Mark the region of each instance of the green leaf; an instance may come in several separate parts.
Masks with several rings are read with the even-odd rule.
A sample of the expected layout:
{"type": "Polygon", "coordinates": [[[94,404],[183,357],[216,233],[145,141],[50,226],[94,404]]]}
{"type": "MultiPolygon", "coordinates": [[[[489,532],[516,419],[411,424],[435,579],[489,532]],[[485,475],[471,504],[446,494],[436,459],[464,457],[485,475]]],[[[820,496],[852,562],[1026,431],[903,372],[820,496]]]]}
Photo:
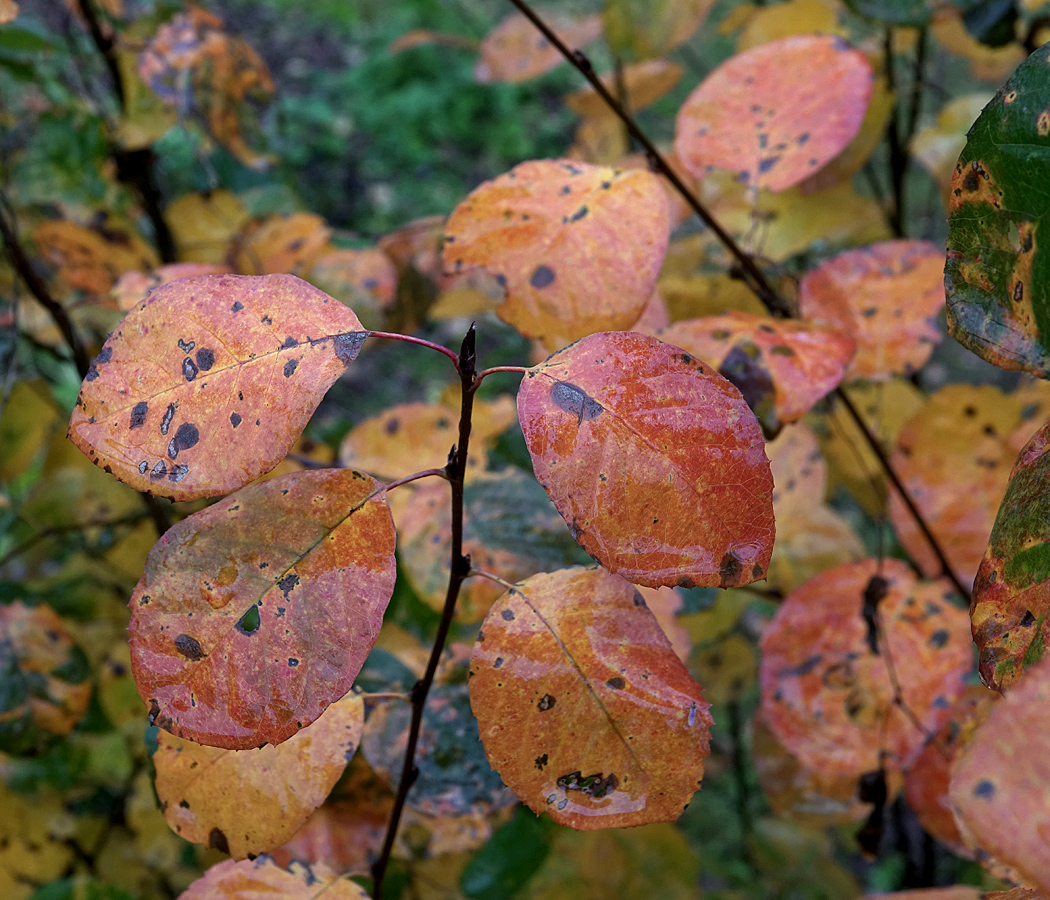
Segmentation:
{"type": "Polygon", "coordinates": [[[57,50],[58,46],[39,28],[27,28],[20,25],[7,25],[0,29],[0,50],[5,50],[25,53],[57,50]]]}
{"type": "Polygon", "coordinates": [[[932,13],[928,0],[846,0],[846,5],[853,11],[870,19],[887,24],[910,27],[924,27],[931,21],[932,13]]]}
{"type": "Polygon", "coordinates": [[[524,806],[519,806],[510,821],[500,827],[467,865],[461,876],[461,887],[465,895],[473,900],[504,900],[514,895],[532,876],[547,857],[549,850],[549,829],[544,826],[544,821],[524,806]]]}

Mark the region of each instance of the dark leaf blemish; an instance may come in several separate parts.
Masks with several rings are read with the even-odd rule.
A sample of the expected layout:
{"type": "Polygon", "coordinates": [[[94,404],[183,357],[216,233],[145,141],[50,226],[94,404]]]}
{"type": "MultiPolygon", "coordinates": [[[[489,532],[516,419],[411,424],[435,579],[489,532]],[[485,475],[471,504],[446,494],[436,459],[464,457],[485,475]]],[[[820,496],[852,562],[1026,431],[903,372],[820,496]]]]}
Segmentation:
{"type": "Polygon", "coordinates": [[[217,850],[223,853],[229,854],[230,852],[227,837],[221,829],[214,827],[209,834],[209,847],[217,850]]]}
{"type": "Polygon", "coordinates": [[[148,403],[143,401],[136,404],[131,411],[130,422],[130,429],[135,429],[140,427],[144,424],[148,411],[148,403]]]}
{"type": "Polygon", "coordinates": [[[553,385],[550,396],[552,401],[557,407],[570,414],[575,415],[580,422],[596,419],[604,410],[601,404],[592,398],[582,390],[571,383],[558,381],[553,385]]]}
{"type": "Polygon", "coordinates": [[[169,444],[167,452],[170,459],[175,460],[180,452],[193,447],[199,442],[200,438],[199,430],[195,425],[188,423],[183,423],[178,429],[175,435],[169,444]]]}
{"type": "Polygon", "coordinates": [[[555,274],[552,269],[545,265],[540,265],[534,271],[530,279],[530,285],[535,288],[540,289],[547,287],[555,281],[555,274]]]}
{"type": "Polygon", "coordinates": [[[173,466],[171,471],[168,476],[168,481],[176,483],[181,482],[188,472],[189,468],[187,465],[179,463],[173,466]]]}
{"type": "Polygon", "coordinates": [[[281,345],[282,349],[294,348],[294,347],[298,346],[298,342],[293,336],[288,336],[285,340],[281,345]]]}
{"type": "Polygon", "coordinates": [[[214,352],[206,348],[202,348],[195,354],[196,363],[200,370],[207,371],[213,367],[215,360],[214,352]]]}
{"type": "Polygon", "coordinates": [[[174,403],[168,405],[162,420],[160,427],[160,433],[165,436],[168,434],[169,428],[174,416],[176,408],[174,403]]]}
{"type": "Polygon", "coordinates": [[[512,610],[508,609],[501,610],[501,617],[506,621],[512,621],[516,618],[515,614],[512,610]]]}
{"type": "Polygon", "coordinates": [[[621,677],[617,676],[607,680],[605,685],[615,690],[622,690],[625,686],[625,680],[621,677]]]}
{"type": "Polygon", "coordinates": [[[294,573],[289,573],[275,583],[283,593],[286,600],[289,594],[300,581],[299,576],[294,573]]]}
{"type": "Polygon", "coordinates": [[[153,468],[150,473],[151,479],[160,479],[167,475],[167,468],[164,461],[159,461],[153,468]]]}
{"type": "Polygon", "coordinates": [[[261,619],[258,606],[253,604],[242,616],[234,627],[243,634],[250,635],[256,632],[259,628],[261,619]]]}
{"type": "Polygon", "coordinates": [[[198,367],[194,361],[188,357],[185,357],[182,364],[182,372],[183,376],[187,382],[192,382],[196,377],[199,371],[198,367]]]}
{"type": "Polygon", "coordinates": [[[235,301],[231,308],[232,312],[236,313],[244,309],[243,304],[239,301],[235,301]]]}
{"type": "Polygon", "coordinates": [[[237,428],[242,421],[242,417],[236,413],[232,413],[230,417],[230,421],[233,428],[237,428]]]}
{"type": "Polygon", "coordinates": [[[110,361],[112,357],[112,347],[108,346],[104,346],[99,352],[95,360],[95,364],[104,364],[110,361]]]}
{"type": "Polygon", "coordinates": [[[198,661],[206,656],[199,642],[194,638],[186,634],[180,634],[175,639],[174,644],[179,653],[191,661],[198,661]]]}
{"type": "Polygon", "coordinates": [[[544,712],[549,710],[556,705],[556,700],[551,694],[545,694],[538,702],[537,707],[539,711],[544,712]]]}
{"type": "Polygon", "coordinates": [[[336,335],[334,339],[334,349],[337,357],[343,364],[348,366],[355,360],[370,332],[364,331],[336,335]]]}
{"type": "Polygon", "coordinates": [[[286,362],[283,369],[284,377],[288,378],[296,371],[299,360],[294,359],[286,362]]]}
{"type": "Polygon", "coordinates": [[[186,341],[180,337],[177,342],[178,347],[184,354],[188,354],[195,348],[195,341],[186,341]]]}

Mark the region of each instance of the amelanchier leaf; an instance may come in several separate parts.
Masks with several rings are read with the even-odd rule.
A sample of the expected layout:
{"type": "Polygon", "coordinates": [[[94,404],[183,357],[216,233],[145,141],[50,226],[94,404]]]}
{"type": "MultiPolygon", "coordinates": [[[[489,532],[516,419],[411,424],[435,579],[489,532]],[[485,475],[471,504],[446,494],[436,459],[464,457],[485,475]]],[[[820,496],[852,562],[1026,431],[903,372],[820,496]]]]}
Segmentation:
{"type": "Polygon", "coordinates": [[[541,339],[551,350],[595,331],[628,328],[636,322],[652,294],[668,244],[669,215],[665,192],[659,179],[651,172],[614,169],[565,160],[539,160],[522,163],[510,172],[478,187],[454,210],[446,225],[444,263],[447,273],[478,265],[487,267],[506,290],[506,300],[496,309],[498,315],[527,336],[541,339]]]}
{"type": "Polygon", "coordinates": [[[979,727],[972,741],[952,765],[950,797],[961,832],[972,836],[978,845],[1003,862],[1015,868],[1025,883],[1039,889],[1045,895],[1050,894],[1050,804],[1046,799],[1050,780],[1050,756],[1046,751],[1045,737],[1050,726],[1050,661],[1044,661],[1032,667],[992,710],[986,722],[979,727]]]}
{"type": "Polygon", "coordinates": [[[971,604],[973,636],[980,654],[980,672],[985,684],[1002,691],[1018,680],[1026,669],[1043,658],[1050,633],[1050,492],[1050,425],[1049,421],[1036,433],[1022,450],[1014,466],[988,541],[988,545],[975,580],[971,604]]]}
{"type": "MultiPolygon", "coordinates": [[[[565,61],[560,53],[522,13],[512,13],[502,20],[480,43],[481,56],[474,70],[475,79],[481,83],[525,81],[543,74],[565,61]]],[[[602,34],[602,23],[599,16],[593,15],[578,18],[562,15],[549,16],[548,22],[564,43],[573,48],[581,48],[594,41],[602,34]]]]}
{"type": "Polygon", "coordinates": [[[264,854],[252,860],[227,860],[211,867],[179,896],[179,900],[261,900],[266,897],[275,900],[368,900],[369,895],[358,885],[321,864],[311,866],[293,860],[288,870],[278,866],[270,856],[264,854]]]}
{"type": "Polygon", "coordinates": [[[903,561],[871,559],[837,566],[809,580],[786,598],[762,636],[761,688],[763,712],[778,739],[807,767],[830,773],[862,774],[884,766],[899,770],[906,767],[923,746],[925,735],[894,700],[894,677],[903,701],[927,730],[935,730],[945,719],[950,705],[963,689],[963,680],[971,664],[971,647],[965,613],[950,603],[951,589],[946,581],[918,581],[903,561]],[[871,613],[880,623],[876,641],[865,617],[866,597],[872,599],[871,613]]]}
{"type": "MultiPolygon", "coordinates": [[[[683,74],[683,67],[662,59],[655,59],[624,67],[622,71],[622,81],[613,73],[602,76],[603,85],[615,96],[619,96],[619,84],[623,84],[624,96],[620,98],[628,110],[635,112],[651,104],[674,88],[683,74]]],[[[600,118],[614,114],[594,88],[589,85],[565,97],[566,106],[585,118],[600,118]]]]}
{"type": "Polygon", "coordinates": [[[295,834],[327,797],[359,745],[364,727],[364,705],[361,696],[351,693],[329,706],[318,719],[280,745],[239,751],[209,747],[160,732],[158,750],[152,755],[157,795],[166,820],[176,833],[188,841],[207,845],[240,859],[275,849],[295,834]]]}
{"type": "Polygon", "coordinates": [[[1050,260],[1040,249],[1040,232],[1048,208],[1043,198],[1050,187],[1050,46],[1043,46],[1022,62],[974,123],[952,179],[949,200],[948,258],[945,273],[949,334],[981,357],[1004,369],[1022,369],[1042,378],[1050,369],[1050,260]]]}
{"type": "Polygon", "coordinates": [[[133,668],[140,696],[150,708],[151,722],[182,738],[229,749],[247,749],[288,739],[349,690],[376,638],[395,580],[395,531],[381,483],[352,470],[316,470],[291,474],[248,487],[173,526],[155,546],[129,604],[132,611],[129,627],[133,668]]]}
{"type": "Polygon", "coordinates": [[[278,464],[299,435],[326,391],[354,360],[367,333],[349,308],[292,275],[257,277],[228,275],[177,280],[159,287],[129,315],[105,343],[85,379],[69,425],[69,439],[97,465],[136,489],[180,501],[227,493],[242,486],[278,464]]]}
{"type": "Polygon", "coordinates": [[[713,0],[604,0],[602,16],[607,41],[615,54],[637,59],[649,59],[662,57],[689,40],[706,18],[714,4],[713,0]]]}
{"type": "Polygon", "coordinates": [[[772,42],[733,56],[710,73],[681,106],[676,123],[674,149],[686,170],[699,179],[717,167],[737,172],[745,185],[780,192],[802,182],[845,148],[860,129],[872,91],[873,71],[865,54],[832,35],[798,35],[772,42]]]}
{"type": "Polygon", "coordinates": [[[470,698],[488,758],[508,786],[537,813],[548,812],[557,823],[584,830],[676,820],[700,783],[709,749],[709,706],[637,591],[628,582],[601,569],[574,568],[531,577],[496,601],[482,625],[471,659],[470,698]]]}
{"type": "Polygon", "coordinates": [[[605,567],[635,583],[650,586],[739,586],[765,577],[773,545],[772,479],[758,422],[736,388],[690,354],[648,336],[629,332],[591,334],[527,371],[518,394],[518,415],[536,474],[578,542],[605,567]]]}

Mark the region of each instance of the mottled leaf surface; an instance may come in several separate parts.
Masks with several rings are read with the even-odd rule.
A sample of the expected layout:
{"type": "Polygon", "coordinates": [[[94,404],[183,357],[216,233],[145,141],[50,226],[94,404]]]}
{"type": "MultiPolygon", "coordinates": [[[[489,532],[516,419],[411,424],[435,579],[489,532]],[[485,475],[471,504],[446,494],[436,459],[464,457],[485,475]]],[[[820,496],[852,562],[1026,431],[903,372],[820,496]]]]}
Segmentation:
{"type": "Polygon", "coordinates": [[[1044,895],[1050,893],[1050,803],[1047,798],[1050,781],[1050,756],[1046,751],[1045,737],[1050,729],[1050,661],[1045,661],[1030,669],[996,706],[952,767],[950,797],[961,832],[972,835],[978,845],[1003,862],[1015,868],[1024,882],[1039,889],[1044,895]]]}
{"type": "Polygon", "coordinates": [[[710,73],[687,99],[679,111],[675,132],[674,150],[688,171],[700,179],[715,167],[737,172],[745,185],[780,192],[806,179],[845,148],[859,131],[872,90],[873,78],[871,66],[864,54],[831,35],[800,35],[781,39],[733,56],[710,73]]]}
{"type": "Polygon", "coordinates": [[[173,526],[155,546],[130,602],[132,662],[139,693],[151,710],[151,722],[180,737],[229,749],[247,749],[288,739],[349,690],[378,634],[395,582],[394,528],[381,484],[352,470],[317,470],[292,474],[250,486],[173,526]]]}
{"type": "MultiPolygon", "coordinates": [[[[513,13],[502,20],[483,40],[480,47],[481,57],[474,70],[475,79],[481,83],[525,81],[543,74],[564,62],[562,55],[522,13],[513,13]]],[[[572,48],[581,48],[596,40],[602,33],[601,17],[594,15],[578,18],[556,14],[545,18],[562,41],[572,48]]]]}
{"type": "Polygon", "coordinates": [[[538,813],[547,811],[556,822],[583,830],[676,820],[702,780],[711,722],[706,701],[633,585],[600,569],[575,568],[534,576],[500,598],[485,619],[471,658],[470,699],[489,761],[519,798],[538,813]]]}
{"type": "Polygon", "coordinates": [[[118,330],[107,340],[84,381],[69,427],[69,439],[98,465],[136,489],[179,501],[229,493],[277,465],[294,443],[326,391],[354,359],[366,334],[350,309],[292,275],[252,277],[229,275],[178,280],[161,286],[125,318],[118,330]]]}
{"type": "Polygon", "coordinates": [[[976,577],[971,603],[971,614],[974,640],[980,653],[980,672],[985,683],[999,690],[1007,688],[1020,678],[1026,669],[1043,658],[1050,633],[1050,499],[1050,423],[1046,423],[1031,439],[1018,456],[993,525],[987,548],[976,577]]]}
{"type": "Polygon", "coordinates": [[[856,353],[846,375],[848,380],[859,378],[884,380],[893,374],[911,374],[925,364],[942,335],[937,319],[943,300],[942,272],[945,254],[936,246],[926,241],[900,241],[883,242],[843,253],[825,262],[805,276],[800,286],[799,310],[806,319],[834,324],[846,331],[856,341],[856,353]]]}
{"type": "Polygon", "coordinates": [[[1050,258],[1039,249],[1041,229],[1047,211],[1046,196],[1050,189],[1050,47],[1043,46],[1021,64],[974,123],[952,179],[949,197],[948,257],[945,272],[949,334],[981,357],[1002,368],[1023,370],[1044,377],[1050,365],[1050,258]]]}
{"type": "Polygon", "coordinates": [[[858,775],[883,766],[898,769],[906,767],[923,746],[924,735],[893,700],[894,692],[887,662],[888,653],[905,703],[929,731],[939,727],[951,703],[963,688],[963,680],[971,664],[971,645],[965,613],[948,602],[951,592],[947,582],[918,581],[903,561],[871,559],[840,565],[809,580],[786,598],[762,636],[761,690],[763,711],[779,740],[809,769],[858,775]],[[885,580],[885,594],[877,606],[880,623],[879,654],[873,653],[863,612],[865,588],[877,573],[885,580]]]}
{"type": "Polygon", "coordinates": [[[730,312],[724,315],[678,321],[657,334],[661,340],[680,347],[710,364],[738,387],[761,422],[770,426],[798,419],[841,382],[854,351],[854,340],[838,326],[789,321],[739,312],[730,312]]]}
{"type": "Polygon", "coordinates": [[[322,865],[307,866],[294,860],[287,870],[280,867],[266,854],[252,860],[228,860],[211,867],[179,896],[179,900],[368,900],[368,895],[360,886],[322,865]]]}
{"type": "Polygon", "coordinates": [[[237,859],[273,850],[290,838],[325,800],[360,742],[364,724],[364,704],[360,696],[352,693],[330,705],[318,719],[279,745],[246,750],[229,750],[205,746],[160,731],[158,749],[153,755],[156,791],[166,820],[175,832],[188,841],[219,849],[237,859]]]}
{"type": "Polygon", "coordinates": [[[454,210],[447,223],[444,252],[445,270],[451,272],[473,266],[486,266],[506,289],[506,297],[496,314],[527,336],[541,339],[550,350],[595,331],[629,328],[637,320],[652,294],[669,239],[669,214],[664,190],[658,177],[649,172],[613,169],[568,161],[541,160],[522,163],[510,172],[479,186],[454,210]]]}
{"type": "Polygon", "coordinates": [[[758,423],[735,387],[687,352],[644,335],[629,333],[597,333],[575,343],[527,372],[518,395],[518,413],[535,472],[578,542],[606,567],[633,582],[649,586],[735,586],[765,577],[773,545],[772,480],[758,423]]]}

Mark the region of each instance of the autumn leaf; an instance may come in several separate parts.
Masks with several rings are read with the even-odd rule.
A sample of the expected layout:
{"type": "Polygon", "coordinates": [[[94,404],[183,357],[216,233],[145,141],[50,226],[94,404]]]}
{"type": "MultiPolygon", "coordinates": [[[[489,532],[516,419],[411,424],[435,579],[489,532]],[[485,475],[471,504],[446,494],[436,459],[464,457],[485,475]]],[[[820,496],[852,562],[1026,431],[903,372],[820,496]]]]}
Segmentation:
{"type": "MultiPolygon", "coordinates": [[[[565,61],[562,55],[522,13],[512,13],[503,19],[480,43],[481,56],[474,70],[475,79],[481,83],[526,81],[544,74],[565,61]]],[[[578,18],[556,14],[546,17],[549,25],[564,43],[573,48],[581,48],[593,42],[602,34],[601,18],[595,15],[578,18]]]]}
{"type": "Polygon", "coordinates": [[[381,483],[352,470],[317,470],[289,475],[248,487],[175,525],[157,542],[130,602],[132,663],[140,695],[150,708],[151,722],[180,737],[228,749],[247,749],[288,739],[349,690],[378,634],[383,613],[393,591],[395,532],[381,483]]]}
{"type": "Polygon", "coordinates": [[[159,287],[129,315],[101,349],[85,379],[69,427],[69,439],[95,463],[134,488],[178,501],[228,493],[274,467],[287,454],[325,392],[356,357],[366,333],[351,310],[292,275],[274,275],[266,277],[221,276],[180,280],[159,287]]]}
{"type": "MultiPolygon", "coordinates": [[[[619,99],[633,113],[648,106],[673,89],[683,74],[682,66],[661,59],[645,61],[624,67],[622,71],[623,96],[621,98],[618,77],[614,74],[603,75],[601,81],[608,91],[619,99]]],[[[583,118],[598,118],[614,114],[592,86],[587,86],[565,97],[566,105],[583,118]]]]}
{"type": "Polygon", "coordinates": [[[248,223],[234,243],[229,255],[239,272],[250,275],[258,275],[295,272],[308,268],[322,252],[330,252],[329,238],[332,232],[319,215],[305,213],[295,213],[287,216],[272,215],[263,220],[248,223]]]}
{"type": "Polygon", "coordinates": [[[385,312],[394,302],[397,290],[397,273],[390,258],[381,251],[372,248],[331,250],[313,258],[306,277],[312,284],[351,307],[362,321],[377,329],[381,329],[385,312]]]}
{"type": "Polygon", "coordinates": [[[991,98],[989,93],[972,93],[956,98],[943,106],[934,122],[918,130],[910,143],[910,153],[929,173],[941,191],[947,208],[950,202],[950,184],[956,163],[965,146],[967,132],[991,98]]]}
{"type": "Polygon", "coordinates": [[[805,35],[785,38],[733,56],[710,73],[681,106],[676,123],[675,152],[691,175],[700,179],[716,167],[737,172],[744,185],[780,192],[805,180],[846,147],[859,130],[871,94],[873,79],[871,66],[864,54],[831,35],[805,35]]]}
{"type": "Polygon", "coordinates": [[[646,171],[626,171],[565,161],[543,160],[522,163],[510,172],[478,187],[454,211],[446,224],[444,258],[446,273],[472,266],[485,266],[506,289],[506,299],[495,312],[526,336],[539,338],[552,350],[595,331],[628,328],[638,319],[653,291],[668,242],[669,222],[664,190],[656,176],[646,171]]]}
{"type": "Polygon", "coordinates": [[[160,732],[158,750],[152,755],[157,795],[169,826],[184,839],[214,848],[240,859],[273,850],[292,836],[324,801],[359,745],[364,725],[364,704],[360,696],[352,693],[330,705],[318,719],[279,745],[245,750],[229,750],[209,747],[160,732]]]}
{"type": "Polygon", "coordinates": [[[237,196],[228,190],[219,189],[208,193],[190,193],[177,198],[166,207],[164,215],[175,241],[179,260],[223,265],[232,240],[249,220],[249,214],[237,196]]]}
{"type": "Polygon", "coordinates": [[[963,680],[971,664],[969,629],[964,612],[948,602],[952,592],[947,582],[919,581],[902,561],[871,559],[837,566],[809,580],[785,599],[762,636],[761,690],[763,711],[776,736],[808,769],[857,775],[884,767],[903,769],[923,747],[925,735],[895,701],[894,677],[903,701],[927,730],[935,730],[946,717],[947,709],[963,688],[963,680]],[[875,591],[877,620],[881,622],[873,652],[871,633],[864,616],[865,597],[875,591]]]}
{"type": "Polygon", "coordinates": [[[662,57],[688,41],[704,21],[714,4],[713,0],[605,0],[602,16],[607,41],[614,53],[637,59],[650,59],[662,57]]]}
{"type": "Polygon", "coordinates": [[[470,699],[489,761],[519,798],[538,814],[547,811],[557,823],[584,830],[676,820],[700,783],[708,750],[709,706],[633,585],[600,569],[571,569],[533,576],[501,597],[486,616],[471,657],[470,699]]]}
{"type": "Polygon", "coordinates": [[[935,245],[922,241],[889,241],[846,252],[826,261],[803,278],[799,291],[800,314],[807,319],[837,325],[856,341],[856,353],[846,375],[847,380],[862,378],[885,380],[892,374],[910,375],[925,364],[942,335],[937,319],[943,300],[942,272],[945,254],[935,245]]]}
{"type": "Polygon", "coordinates": [[[108,292],[120,275],[129,269],[149,269],[157,264],[156,256],[147,244],[129,227],[110,221],[104,227],[88,228],[67,220],[51,220],[40,224],[34,229],[33,240],[41,256],[57,270],[58,275],[72,287],[99,295],[108,292]]]}
{"type": "Polygon", "coordinates": [[[535,472],[577,541],[607,568],[645,586],[734,586],[763,578],[768,568],[774,533],[771,497],[773,485],[758,423],[735,387],[689,354],[653,338],[635,333],[601,333],[584,338],[527,372],[518,394],[518,413],[535,472]]]}
{"type": "Polygon", "coordinates": [[[179,896],[179,900],[251,900],[268,896],[282,900],[368,900],[368,895],[361,887],[320,864],[311,866],[293,861],[287,870],[277,865],[272,858],[264,854],[252,860],[228,860],[211,867],[179,896]]]}

